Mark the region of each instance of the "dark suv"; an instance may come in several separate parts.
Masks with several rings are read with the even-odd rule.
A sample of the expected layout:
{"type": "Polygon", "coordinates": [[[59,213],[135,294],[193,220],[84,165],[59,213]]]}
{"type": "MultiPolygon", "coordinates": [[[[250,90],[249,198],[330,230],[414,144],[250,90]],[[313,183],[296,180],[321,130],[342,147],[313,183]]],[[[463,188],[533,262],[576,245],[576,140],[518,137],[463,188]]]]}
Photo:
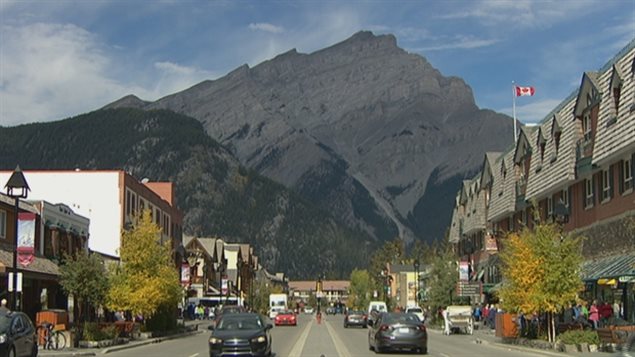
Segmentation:
{"type": "Polygon", "coordinates": [[[38,352],[36,333],[33,323],[27,315],[21,312],[0,312],[0,356],[31,357],[37,356],[38,352]]]}

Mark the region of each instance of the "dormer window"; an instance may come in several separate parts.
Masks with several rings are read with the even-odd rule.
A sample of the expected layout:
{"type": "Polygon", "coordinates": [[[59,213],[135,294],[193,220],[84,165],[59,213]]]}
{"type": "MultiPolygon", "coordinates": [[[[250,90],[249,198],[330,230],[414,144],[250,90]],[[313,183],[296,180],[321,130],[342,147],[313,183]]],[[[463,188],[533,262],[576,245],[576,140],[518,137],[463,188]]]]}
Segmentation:
{"type": "Polygon", "coordinates": [[[586,112],[583,117],[583,128],[584,140],[589,142],[592,138],[592,122],[590,112],[586,112]]]}

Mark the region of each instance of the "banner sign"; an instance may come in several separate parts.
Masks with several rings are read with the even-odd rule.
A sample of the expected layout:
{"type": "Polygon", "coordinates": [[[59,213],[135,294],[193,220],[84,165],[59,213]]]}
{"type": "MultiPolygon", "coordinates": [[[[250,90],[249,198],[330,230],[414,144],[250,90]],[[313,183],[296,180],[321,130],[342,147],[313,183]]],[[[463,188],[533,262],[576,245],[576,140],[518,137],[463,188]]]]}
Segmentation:
{"type": "Polygon", "coordinates": [[[19,263],[24,266],[31,264],[34,259],[35,226],[35,213],[19,213],[18,218],[18,243],[17,250],[19,263]]]}
{"type": "Polygon", "coordinates": [[[481,283],[479,282],[473,283],[475,282],[469,283],[460,283],[462,282],[458,283],[457,295],[460,296],[467,296],[480,295],[481,293],[481,283]]]}
{"type": "Polygon", "coordinates": [[[462,281],[468,281],[469,279],[469,265],[468,261],[460,261],[459,266],[459,280],[462,281]]]}
{"type": "Polygon", "coordinates": [[[188,285],[190,282],[190,265],[187,263],[185,262],[181,264],[181,284],[184,285],[188,285]]]}
{"type": "Polygon", "coordinates": [[[228,289],[228,279],[222,279],[222,293],[223,295],[227,295],[228,289]]]}

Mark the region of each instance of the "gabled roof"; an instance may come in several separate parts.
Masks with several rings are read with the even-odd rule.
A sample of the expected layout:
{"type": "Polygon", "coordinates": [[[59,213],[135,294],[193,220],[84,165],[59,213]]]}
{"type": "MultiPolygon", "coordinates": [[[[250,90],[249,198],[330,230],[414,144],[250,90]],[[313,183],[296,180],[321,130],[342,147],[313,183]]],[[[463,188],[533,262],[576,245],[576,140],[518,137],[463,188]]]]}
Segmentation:
{"type": "Polygon", "coordinates": [[[596,72],[585,72],[583,75],[582,80],[574,108],[574,116],[577,118],[581,116],[585,109],[587,109],[589,106],[599,102],[601,98],[601,93],[600,88],[597,81],[598,73],[596,72]]]}
{"type": "Polygon", "coordinates": [[[494,170],[493,166],[495,162],[501,154],[500,152],[486,152],[482,166],[481,171],[482,174],[480,184],[481,187],[485,187],[490,186],[493,182],[493,170],[494,170]]]}
{"type": "Polygon", "coordinates": [[[520,134],[517,141],[515,149],[514,158],[514,163],[518,164],[528,155],[532,154],[531,144],[529,143],[529,139],[530,133],[534,130],[525,126],[520,127],[520,134]]]}

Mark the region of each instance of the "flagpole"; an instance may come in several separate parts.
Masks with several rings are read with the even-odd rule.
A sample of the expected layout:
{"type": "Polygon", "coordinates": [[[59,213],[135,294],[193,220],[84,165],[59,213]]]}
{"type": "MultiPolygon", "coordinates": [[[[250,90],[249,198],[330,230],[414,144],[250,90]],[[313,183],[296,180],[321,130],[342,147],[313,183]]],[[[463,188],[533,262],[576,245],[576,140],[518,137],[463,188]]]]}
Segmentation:
{"type": "Polygon", "coordinates": [[[514,144],[516,143],[517,139],[517,133],[516,114],[515,104],[516,92],[516,88],[514,81],[512,81],[512,91],[513,111],[513,120],[514,140],[514,144]]]}

